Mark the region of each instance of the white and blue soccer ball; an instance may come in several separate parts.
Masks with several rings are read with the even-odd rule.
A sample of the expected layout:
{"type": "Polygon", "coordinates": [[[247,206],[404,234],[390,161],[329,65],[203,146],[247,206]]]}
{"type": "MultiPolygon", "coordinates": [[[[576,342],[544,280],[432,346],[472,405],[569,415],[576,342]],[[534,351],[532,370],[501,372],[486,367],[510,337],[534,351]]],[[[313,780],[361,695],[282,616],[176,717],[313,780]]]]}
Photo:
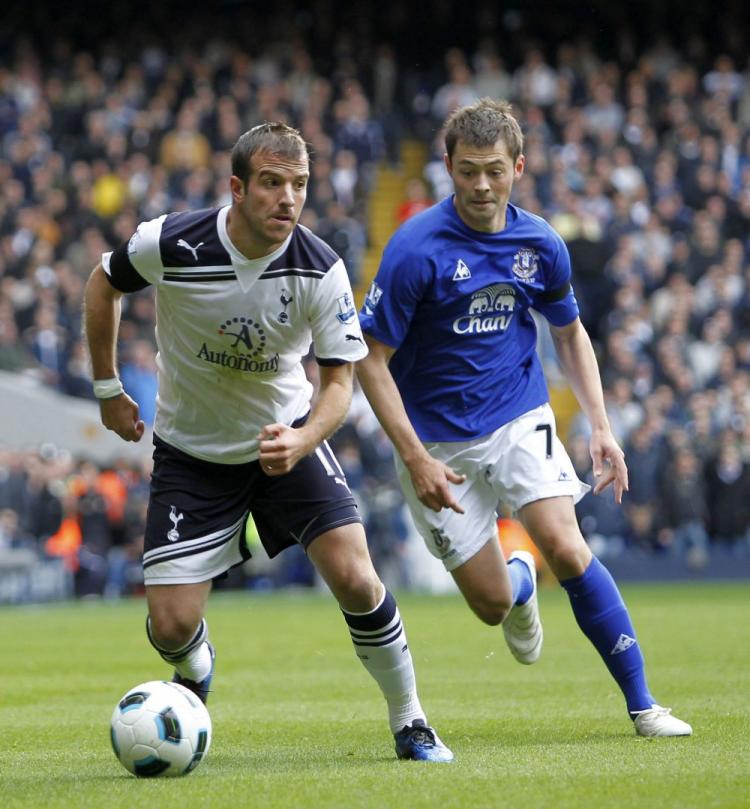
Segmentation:
{"type": "Polygon", "coordinates": [[[111,743],[117,758],[129,772],[142,777],[182,776],[194,770],[207,754],[211,743],[212,729],[210,716],[204,704],[188,689],[174,682],[160,681],[149,681],[136,686],[128,691],[115,706],[111,720],[111,743]]]}

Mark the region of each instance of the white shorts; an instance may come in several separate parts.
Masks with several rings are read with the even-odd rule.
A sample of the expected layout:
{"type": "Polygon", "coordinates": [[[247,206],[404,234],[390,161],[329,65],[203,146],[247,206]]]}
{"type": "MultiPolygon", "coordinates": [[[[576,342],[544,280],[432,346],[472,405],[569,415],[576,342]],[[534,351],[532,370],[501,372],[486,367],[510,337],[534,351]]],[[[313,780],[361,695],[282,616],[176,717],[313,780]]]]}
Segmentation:
{"type": "Polygon", "coordinates": [[[555,416],[548,403],[524,414],[487,436],[464,442],[447,442],[425,443],[425,447],[431,455],[467,478],[462,484],[450,484],[455,498],[465,510],[464,515],[447,508],[435,513],[419,501],[412,486],[411,478],[400,457],[396,454],[396,469],[404,495],[417,528],[431,553],[443,561],[446,570],[451,571],[470,559],[496,534],[497,508],[501,501],[515,513],[529,503],[550,497],[571,496],[576,503],[590,490],[589,486],[578,479],[566,450],[556,434],[555,416]]]}

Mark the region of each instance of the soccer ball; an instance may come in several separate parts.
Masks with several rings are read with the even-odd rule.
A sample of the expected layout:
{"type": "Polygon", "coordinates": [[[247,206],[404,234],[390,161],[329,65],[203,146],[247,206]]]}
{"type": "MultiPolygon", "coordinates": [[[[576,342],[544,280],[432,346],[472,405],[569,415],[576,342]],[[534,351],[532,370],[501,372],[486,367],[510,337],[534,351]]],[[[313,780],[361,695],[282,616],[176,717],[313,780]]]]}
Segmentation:
{"type": "Polygon", "coordinates": [[[136,686],[127,692],[114,708],[110,726],[112,747],[118,759],[128,771],[138,776],[147,777],[184,775],[195,769],[208,752],[211,741],[212,724],[207,709],[197,696],[183,686],[173,682],[161,681],[149,681],[136,686]]]}

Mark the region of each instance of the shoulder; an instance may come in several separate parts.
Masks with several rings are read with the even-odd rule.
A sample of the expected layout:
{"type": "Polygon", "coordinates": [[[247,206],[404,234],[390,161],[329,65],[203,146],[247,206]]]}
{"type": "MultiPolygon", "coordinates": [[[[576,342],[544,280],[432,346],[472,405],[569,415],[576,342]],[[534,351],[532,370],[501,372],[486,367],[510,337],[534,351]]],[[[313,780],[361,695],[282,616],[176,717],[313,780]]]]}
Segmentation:
{"type": "Polygon", "coordinates": [[[290,275],[299,275],[322,278],[340,259],[337,253],[305,226],[297,225],[293,232],[287,248],[282,255],[273,261],[263,273],[263,277],[290,275]]]}
{"type": "Polygon", "coordinates": [[[220,238],[217,223],[220,208],[211,208],[196,211],[168,213],[163,219],[160,232],[159,247],[164,267],[190,267],[207,265],[222,266],[231,264],[231,259],[220,238]]]}
{"type": "Polygon", "coordinates": [[[540,242],[549,244],[558,248],[564,245],[564,241],[560,235],[546,219],[525,209],[513,206],[518,218],[517,223],[517,227],[526,234],[536,237],[540,242]]]}

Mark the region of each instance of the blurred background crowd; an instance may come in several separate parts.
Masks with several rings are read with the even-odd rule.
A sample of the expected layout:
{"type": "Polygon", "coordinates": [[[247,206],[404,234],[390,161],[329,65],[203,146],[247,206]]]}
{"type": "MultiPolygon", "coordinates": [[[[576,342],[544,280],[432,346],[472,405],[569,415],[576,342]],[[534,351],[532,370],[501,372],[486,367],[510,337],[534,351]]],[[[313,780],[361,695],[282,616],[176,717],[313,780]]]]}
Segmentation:
{"type": "MultiPolygon", "coordinates": [[[[486,96],[510,99],[525,131],[526,170],[512,201],[548,219],[569,244],[581,314],[599,356],[610,418],[630,467],[630,490],[621,509],[610,495],[584,498],[579,507],[580,526],[597,553],[607,560],[629,552],[681,555],[698,569],[718,550],[750,556],[750,62],[747,55],[748,11],[741,2],[704,10],[700,4],[634,4],[629,13],[596,3],[582,22],[573,3],[537,16],[533,5],[439,2],[418,26],[408,4],[321,1],[305,4],[282,2],[272,13],[251,2],[226,2],[184,18],[174,4],[116,4],[83,20],[74,13],[49,30],[45,8],[11,6],[0,33],[0,370],[30,377],[69,396],[92,399],[89,368],[81,336],[81,303],[85,281],[103,253],[130,237],[139,222],[172,211],[228,204],[229,149],[241,133],[261,120],[283,120],[301,129],[312,150],[312,176],[303,220],[343,257],[359,297],[375,269],[365,258],[373,248],[373,201],[381,171],[401,172],[402,182],[387,200],[390,229],[452,191],[442,163],[441,122],[456,107],[486,96]],[[417,144],[425,155],[417,170],[402,171],[405,144],[417,144]]],[[[0,548],[63,558],[76,577],[78,593],[117,595],[137,591],[150,462],[114,458],[105,465],[56,446],[20,447],[0,434],[0,548]]],[[[376,565],[390,567],[400,584],[409,585],[410,572],[400,560],[410,530],[393,472],[391,447],[359,393],[348,421],[332,442],[363,510],[376,565]]],[[[156,387],[152,289],[126,297],[120,334],[121,377],[148,424],[153,422],[156,387]]],[[[591,480],[586,419],[572,412],[560,420],[565,440],[581,478],[591,480]]],[[[244,574],[250,584],[309,583],[310,571],[292,552],[283,566],[249,568],[244,574]]],[[[539,346],[552,387],[564,384],[544,333],[539,346]]]]}

